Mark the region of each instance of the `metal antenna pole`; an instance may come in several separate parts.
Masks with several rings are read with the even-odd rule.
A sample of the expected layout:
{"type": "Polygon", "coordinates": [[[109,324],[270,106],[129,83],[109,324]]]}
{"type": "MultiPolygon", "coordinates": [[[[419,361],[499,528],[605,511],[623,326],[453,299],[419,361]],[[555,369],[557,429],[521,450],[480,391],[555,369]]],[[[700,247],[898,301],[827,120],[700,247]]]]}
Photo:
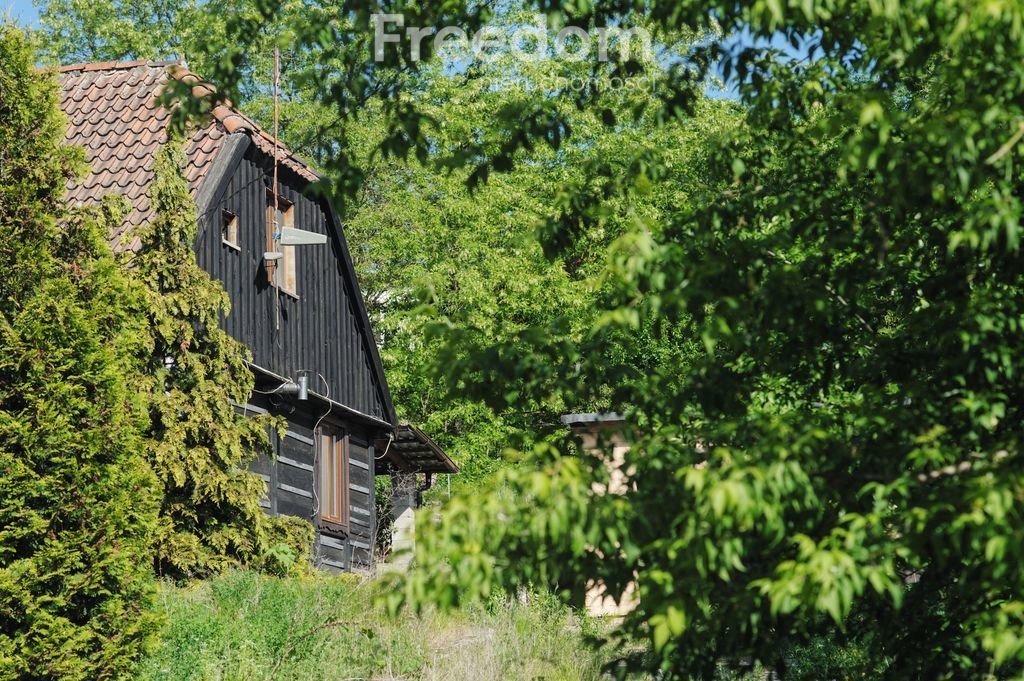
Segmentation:
{"type": "MultiPolygon", "coordinates": [[[[281,253],[283,259],[283,251],[280,247],[280,227],[278,218],[280,211],[278,193],[278,99],[279,77],[279,51],[276,45],[274,51],[273,82],[274,149],[273,170],[273,225],[272,239],[274,243],[274,250],[281,253]]],[[[280,286],[278,281],[274,286],[275,290],[275,330],[280,331],[280,286]]],[[[281,259],[276,259],[274,263],[274,277],[278,278],[280,274],[281,259]]]]}

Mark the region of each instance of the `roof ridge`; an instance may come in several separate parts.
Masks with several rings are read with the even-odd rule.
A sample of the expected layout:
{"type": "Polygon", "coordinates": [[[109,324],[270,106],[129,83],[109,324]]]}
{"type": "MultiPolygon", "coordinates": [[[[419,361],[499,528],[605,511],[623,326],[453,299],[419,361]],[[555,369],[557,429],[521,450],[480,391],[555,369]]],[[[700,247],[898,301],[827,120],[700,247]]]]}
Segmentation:
{"type": "MultiPolygon", "coordinates": [[[[238,110],[230,100],[225,98],[211,108],[210,114],[231,134],[244,130],[254,134],[260,127],[252,119],[238,110]]],[[[217,95],[217,87],[211,82],[203,78],[191,70],[183,63],[171,64],[167,71],[172,78],[190,87],[192,97],[200,99],[217,95]]]]}
{"type": "MultiPolygon", "coordinates": [[[[283,144],[278,137],[275,143],[275,137],[265,130],[252,118],[240,111],[229,99],[225,98],[211,108],[210,114],[228,133],[245,132],[252,138],[261,138],[266,144],[276,145],[278,158],[288,164],[289,160],[294,165],[291,169],[301,174],[308,173],[305,179],[309,181],[319,180],[319,175],[308,162],[298,156],[283,144]]],[[[218,94],[216,85],[200,76],[181,63],[175,63],[168,67],[169,76],[191,88],[192,96],[200,99],[218,94]]],[[[275,155],[271,150],[270,155],[275,155]]]]}
{"type": "Polygon", "coordinates": [[[83,62],[74,64],[59,66],[57,70],[61,73],[84,72],[107,70],[117,70],[135,68],[140,66],[163,67],[181,65],[182,61],[177,59],[167,60],[159,60],[143,59],[145,60],[123,61],[89,62],[83,62]]]}

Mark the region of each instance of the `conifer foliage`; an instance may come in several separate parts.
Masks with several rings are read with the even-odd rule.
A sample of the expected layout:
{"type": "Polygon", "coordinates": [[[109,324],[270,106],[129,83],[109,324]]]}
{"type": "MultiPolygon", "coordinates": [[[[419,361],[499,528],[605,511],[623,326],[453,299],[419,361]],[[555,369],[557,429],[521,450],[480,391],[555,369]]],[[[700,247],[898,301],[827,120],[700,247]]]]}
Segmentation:
{"type": "Polygon", "coordinates": [[[254,378],[246,363],[249,351],[219,326],[220,317],[229,313],[230,302],[224,289],[198,265],[193,248],[198,228],[195,208],[182,172],[184,161],[181,141],[173,136],[157,155],[152,193],[156,219],[139,232],[143,248],[132,258],[131,269],[141,279],[146,296],[139,315],[148,321],[151,345],[147,350],[145,373],[149,378],[150,436],[147,449],[154,469],[163,487],[156,565],[159,574],[176,577],[203,576],[240,562],[279,571],[305,566],[306,560],[296,560],[312,542],[309,525],[266,517],[259,503],[266,490],[263,480],[246,469],[249,462],[268,447],[273,418],[241,412],[253,388],[254,378]]]}
{"type": "Polygon", "coordinates": [[[152,586],[149,558],[157,511],[155,482],[141,453],[145,414],[126,377],[135,376],[141,328],[126,306],[137,290],[119,268],[102,237],[110,211],[68,215],[63,208],[64,183],[81,168],[81,151],[60,146],[65,126],[57,106],[57,85],[53,74],[34,69],[32,47],[24,34],[0,23],[0,349],[0,568],[0,679],[112,679],[126,676],[154,622],[144,609],[152,586]]]}
{"type": "Polygon", "coordinates": [[[34,67],[33,44],[22,32],[0,22],[0,618],[0,681],[42,679],[82,680],[127,678],[156,622],[148,603],[156,573],[177,578],[204,576],[238,563],[279,573],[306,569],[312,527],[300,519],[268,519],[260,506],[265,483],[246,467],[269,443],[274,420],[241,411],[254,385],[246,349],[218,325],[230,305],[225,291],[198,266],[193,249],[197,228],[196,212],[183,176],[181,142],[173,136],[157,157],[152,195],[156,219],[133,235],[141,238],[142,248],[119,263],[104,238],[124,217],[121,203],[106,200],[101,209],[68,209],[65,183],[83,171],[82,150],[61,145],[66,124],[58,109],[56,78],[34,67]]]}

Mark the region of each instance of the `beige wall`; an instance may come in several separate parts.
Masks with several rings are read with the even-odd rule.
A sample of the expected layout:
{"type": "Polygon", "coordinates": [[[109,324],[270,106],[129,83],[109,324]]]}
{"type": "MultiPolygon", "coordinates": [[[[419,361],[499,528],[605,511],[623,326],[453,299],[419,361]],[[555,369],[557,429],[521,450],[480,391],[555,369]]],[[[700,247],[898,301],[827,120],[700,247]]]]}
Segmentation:
{"type": "MultiPolygon", "coordinates": [[[[630,447],[619,433],[611,432],[622,423],[597,422],[590,424],[573,426],[573,430],[580,438],[583,448],[594,454],[604,457],[606,466],[609,472],[609,481],[607,485],[595,482],[591,486],[595,494],[624,494],[631,488],[635,489],[635,484],[630,481],[631,468],[626,467],[625,459],[630,447]]],[[[635,583],[629,584],[620,603],[606,593],[605,585],[596,579],[589,583],[585,599],[585,606],[589,615],[596,617],[622,617],[632,611],[638,603],[635,583]]]]}

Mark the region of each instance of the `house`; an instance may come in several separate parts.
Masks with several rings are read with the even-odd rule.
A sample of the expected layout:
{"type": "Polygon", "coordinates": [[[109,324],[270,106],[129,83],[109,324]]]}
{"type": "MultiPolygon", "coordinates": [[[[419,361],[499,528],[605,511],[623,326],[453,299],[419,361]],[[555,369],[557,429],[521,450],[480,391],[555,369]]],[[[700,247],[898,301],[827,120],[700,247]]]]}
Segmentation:
{"type": "MultiPolygon", "coordinates": [[[[594,482],[591,488],[595,494],[606,494],[621,495],[635,489],[635,484],[630,481],[630,468],[624,468],[631,446],[622,433],[628,424],[623,416],[614,412],[599,413],[577,413],[563,415],[559,420],[579,438],[583,449],[602,459],[609,475],[608,485],[594,482]]],[[[598,581],[591,581],[585,595],[585,607],[589,615],[596,617],[620,618],[629,614],[639,603],[634,581],[630,583],[619,600],[607,594],[606,585],[598,581]]]]}
{"type": "Polygon", "coordinates": [[[580,440],[581,447],[589,452],[602,454],[609,473],[609,483],[607,487],[598,483],[594,483],[594,492],[600,494],[608,492],[612,494],[622,494],[627,491],[629,484],[625,473],[622,468],[626,455],[630,449],[630,445],[623,436],[622,431],[626,426],[625,418],[616,412],[594,413],[567,414],[560,417],[561,423],[569,428],[580,440]],[[610,457],[604,454],[610,450],[610,457]]]}
{"type": "MultiPolygon", "coordinates": [[[[315,562],[334,570],[363,570],[372,568],[377,527],[374,488],[375,475],[398,472],[429,475],[458,469],[422,431],[399,424],[342,229],[331,203],[306,191],[319,178],[313,168],[282,147],[256,123],[229,105],[220,105],[188,137],[184,173],[196,204],[199,233],[195,246],[198,263],[221,283],[231,298],[231,310],[223,322],[226,331],[250,348],[257,390],[241,410],[280,415],[288,421],[285,435],[272,434],[275,457],[260,459],[253,468],[268,482],[267,513],[307,518],[316,528],[315,562]]],[[[61,107],[69,120],[66,142],[84,147],[91,173],[68,189],[69,200],[88,206],[110,192],[124,196],[132,206],[124,220],[108,237],[115,251],[140,247],[132,230],[153,218],[149,195],[156,153],[167,140],[171,113],[158,102],[162,91],[172,78],[190,85],[196,97],[209,92],[210,86],[176,62],[137,61],[120,63],[79,64],[60,68],[61,107]]]]}

